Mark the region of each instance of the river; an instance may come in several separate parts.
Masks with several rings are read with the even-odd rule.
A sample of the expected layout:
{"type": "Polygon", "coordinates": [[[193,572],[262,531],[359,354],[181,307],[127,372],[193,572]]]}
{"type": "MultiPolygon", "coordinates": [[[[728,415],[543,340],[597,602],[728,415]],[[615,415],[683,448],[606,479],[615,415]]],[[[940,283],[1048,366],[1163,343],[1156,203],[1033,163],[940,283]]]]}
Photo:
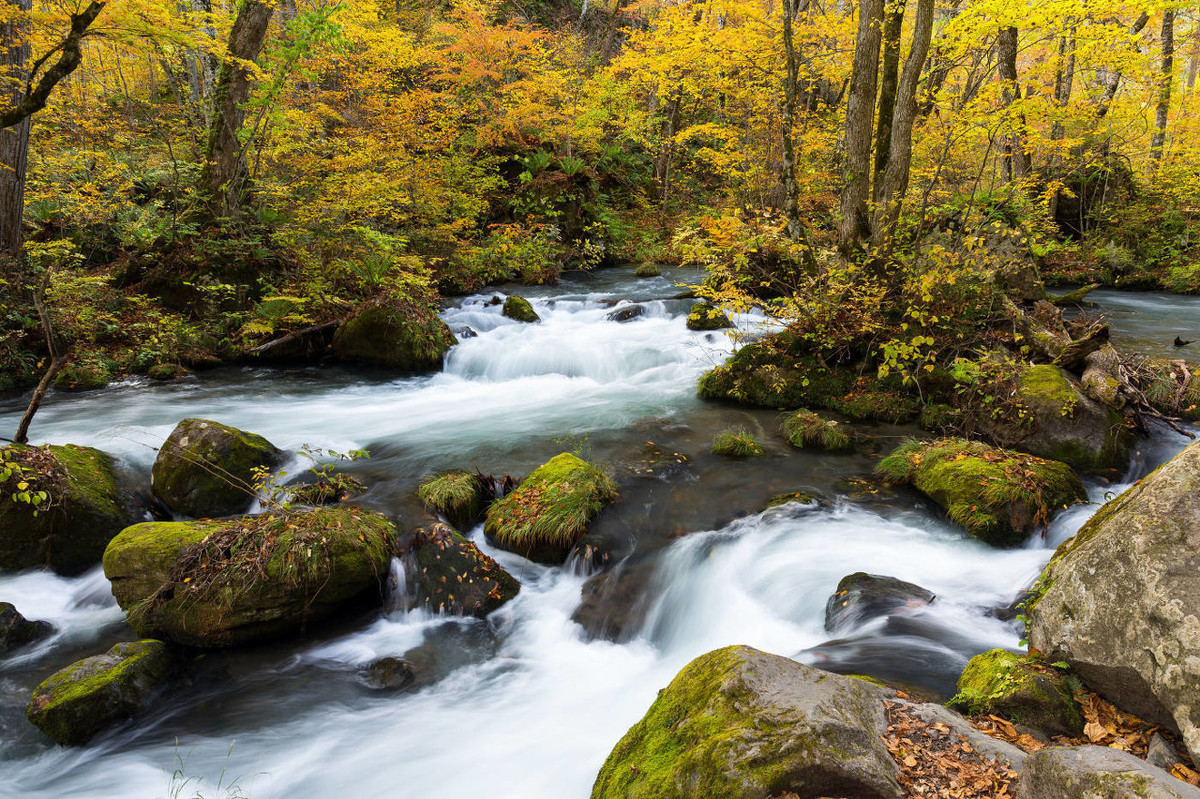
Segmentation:
{"type": "MultiPolygon", "coordinates": [[[[1018,647],[1020,628],[1001,612],[1037,574],[1055,545],[1073,533],[1097,506],[1075,508],[1023,548],[999,551],[969,539],[910,492],[867,494],[846,480],[870,471],[875,453],[888,450],[909,429],[878,427],[865,453],[819,454],[790,449],[777,431],[779,414],[704,404],[693,396],[697,377],[731,352],[725,334],[689,332],[683,321],[690,301],[669,299],[697,274],[685,270],[640,280],[627,268],[566,277],[558,286],[521,290],[544,320],[535,326],[511,323],[483,293],[450,306],[443,316],[461,338],[440,375],[405,378],[337,369],[227,368],[164,384],[135,380],[89,394],[53,394],[33,424],[33,439],[93,445],[119,456],[128,480],[146,482],[156,448],[181,418],[200,415],[260,433],[282,448],[368,449],[372,457],[345,467],[371,487],[359,502],[413,526],[424,519],[412,492],[423,475],[453,466],[520,475],[560,451],[574,450],[621,469],[649,442],[691,456],[687,465],[659,479],[624,478],[621,502],[605,513],[590,535],[611,557],[610,593],[591,591],[590,619],[622,625],[610,641],[574,620],[588,576],[586,564],[545,568],[488,546],[478,529],[471,537],[523,582],[518,597],[485,620],[442,619],[395,600],[390,611],[340,620],[299,641],[207,654],[192,666],[190,684],[178,688],[149,715],[74,750],[52,746],[23,717],[31,689],[54,669],[132,637],[99,569],[73,579],[37,571],[0,575],[0,599],[58,628],[50,640],[0,663],[0,785],[13,797],[234,797],[305,799],[334,796],[582,798],[611,748],[688,659],[719,646],[741,643],[843,671],[876,670],[932,696],[943,696],[971,654],[993,647],[1018,647]],[[939,598],[898,625],[872,622],[832,643],[823,627],[824,605],[840,578],[857,570],[885,574],[925,586],[939,598]],[[359,682],[362,668],[378,657],[408,655],[426,676],[418,689],[393,695],[371,692],[359,682]],[[734,425],[756,431],[768,442],[768,457],[735,463],[706,454],[714,432],[734,425]],[[819,500],[761,511],[771,496],[796,489],[819,500]],[[624,324],[606,319],[614,304],[644,303],[645,314],[624,324]]],[[[1200,316],[1200,298],[1152,298],[1125,314],[1124,295],[1104,296],[1120,340],[1135,344],[1167,341],[1200,316]]],[[[1126,483],[1177,453],[1187,440],[1163,431],[1140,446],[1126,483]]],[[[15,400],[0,405],[0,428],[13,429],[21,407],[15,400]]],[[[1097,503],[1123,485],[1091,482],[1088,489],[1097,503]]],[[[750,315],[737,321],[749,333],[764,322],[750,315]]]]}

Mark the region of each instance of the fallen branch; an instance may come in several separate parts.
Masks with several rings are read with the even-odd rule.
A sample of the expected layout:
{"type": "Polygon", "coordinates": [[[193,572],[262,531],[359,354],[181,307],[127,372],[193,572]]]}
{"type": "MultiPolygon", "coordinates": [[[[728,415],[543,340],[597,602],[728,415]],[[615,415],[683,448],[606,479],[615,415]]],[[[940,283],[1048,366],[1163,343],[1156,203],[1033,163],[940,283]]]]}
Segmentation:
{"type": "Polygon", "coordinates": [[[253,353],[261,353],[278,347],[314,333],[320,332],[340,326],[345,321],[340,319],[334,321],[316,325],[293,332],[250,349],[248,352],[253,353]]]}

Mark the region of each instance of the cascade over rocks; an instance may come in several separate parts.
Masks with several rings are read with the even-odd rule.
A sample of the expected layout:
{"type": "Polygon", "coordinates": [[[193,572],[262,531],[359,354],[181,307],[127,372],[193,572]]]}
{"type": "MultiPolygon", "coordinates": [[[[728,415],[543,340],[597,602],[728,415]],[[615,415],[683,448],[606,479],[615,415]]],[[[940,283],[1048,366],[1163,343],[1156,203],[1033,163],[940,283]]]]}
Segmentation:
{"type": "Polygon", "coordinates": [[[1127,752],[1100,746],[1080,746],[1076,747],[1048,747],[1029,756],[1022,771],[1016,795],[1017,799],[1200,799],[1200,790],[1127,752]]]}
{"type": "Polygon", "coordinates": [[[142,640],[135,642],[119,643],[106,653],[81,660],[55,673],[37,686],[26,710],[27,718],[50,738],[63,745],[84,744],[105,728],[142,712],[150,706],[158,689],[169,674],[172,663],[166,644],[156,640],[142,640]]]}
{"type": "Polygon", "coordinates": [[[1195,443],[1102,508],[1081,530],[1059,548],[1039,579],[1037,596],[1028,611],[1030,643],[1050,661],[1065,660],[1087,685],[1117,705],[1146,720],[1179,730],[1193,760],[1200,759],[1200,634],[1200,443],[1195,443]]]}
{"type": "Polygon", "coordinates": [[[416,600],[436,612],[454,615],[483,617],[512,599],[520,591],[520,583],[492,558],[479,550],[475,544],[445,524],[437,523],[413,533],[409,550],[412,554],[407,582],[416,600]]]}
{"type": "Polygon", "coordinates": [[[18,463],[25,471],[16,471],[0,485],[0,569],[11,570],[48,566],[60,575],[76,575],[98,563],[108,542],[123,528],[134,521],[130,499],[119,487],[112,457],[96,449],[73,445],[38,447],[11,445],[2,449],[6,461],[18,463]],[[35,504],[13,500],[21,482],[28,482],[28,492],[46,491],[47,501],[35,504]]]}
{"type": "Polygon", "coordinates": [[[867,682],[831,674],[745,646],[732,646],[703,655],[690,662],[659,695],[643,719],[634,725],[608,756],[593,786],[592,799],[683,798],[766,799],[791,792],[803,797],[852,796],[861,799],[898,799],[902,796],[895,765],[881,739],[887,727],[881,701],[893,693],[867,682]]]}
{"type": "Polygon", "coordinates": [[[395,534],[394,526],[382,516],[353,507],[341,506],[275,517],[267,515],[220,521],[152,522],[132,526],[113,539],[104,554],[104,572],[130,624],[141,635],[160,635],[189,646],[218,647],[250,642],[303,630],[308,622],[320,620],[357,599],[379,595],[381,583],[388,573],[395,534]]]}
{"type": "Polygon", "coordinates": [[[433,371],[441,368],[444,355],[457,341],[446,323],[431,310],[402,308],[388,302],[379,302],[365,306],[338,329],[332,343],[334,352],[340,360],[404,371],[433,371]]]}
{"type": "Polygon", "coordinates": [[[278,467],[285,459],[285,454],[264,438],[211,420],[191,418],[180,421],[159,451],[152,469],[152,489],[155,496],[176,513],[197,518],[226,516],[246,511],[254,500],[253,487],[255,469],[278,467]]]}

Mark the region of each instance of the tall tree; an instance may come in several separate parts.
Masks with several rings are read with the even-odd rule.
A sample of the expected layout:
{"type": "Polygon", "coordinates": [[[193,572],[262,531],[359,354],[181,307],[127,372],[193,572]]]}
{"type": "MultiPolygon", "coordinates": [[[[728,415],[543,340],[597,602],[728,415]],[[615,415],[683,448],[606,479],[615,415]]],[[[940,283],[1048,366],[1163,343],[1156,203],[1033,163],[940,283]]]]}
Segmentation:
{"type": "Polygon", "coordinates": [[[869,212],[867,202],[870,195],[871,165],[871,150],[884,4],[883,0],[860,0],[856,42],[846,110],[844,184],[841,196],[841,208],[842,218],[839,231],[839,244],[843,251],[849,252],[860,249],[871,236],[869,212]]]}
{"type": "Polygon", "coordinates": [[[881,184],[880,179],[886,167],[890,152],[890,134],[895,105],[899,74],[901,38],[905,9],[905,0],[887,0],[885,21],[882,34],[883,42],[883,54],[881,71],[875,144],[874,177],[877,192],[881,184]]]}
{"type": "MultiPolygon", "coordinates": [[[[1121,69],[1114,69],[1109,72],[1096,112],[1098,118],[1104,118],[1110,109],[1120,85],[1122,74],[1121,69]]],[[[1135,37],[1144,29],[1149,20],[1149,14],[1143,11],[1128,31],[1130,37],[1135,37]]]]}
{"type": "Polygon", "coordinates": [[[1156,166],[1162,159],[1167,130],[1174,68],[1174,33],[1175,11],[1171,9],[1164,10],[1161,32],[1161,51],[1162,55],[1160,85],[1156,116],[1155,128],[1152,138],[1150,156],[1152,164],[1156,166]]]}
{"type": "MultiPolygon", "coordinates": [[[[1003,83],[1002,94],[1002,104],[1007,109],[1020,100],[1021,92],[1017,71],[1018,29],[1012,25],[1001,29],[997,41],[998,74],[1003,83]]],[[[1031,168],[1029,155],[1026,149],[1025,120],[1024,114],[1018,111],[1008,123],[1009,132],[1005,146],[1004,168],[1006,180],[1022,180],[1028,177],[1031,168]]]]}
{"type": "Polygon", "coordinates": [[[782,174],[785,191],[785,213],[787,234],[791,240],[802,244],[805,248],[805,259],[811,263],[813,256],[804,225],[800,216],[799,205],[800,190],[796,174],[797,149],[796,144],[796,116],[800,87],[800,57],[794,41],[794,22],[798,14],[807,9],[811,0],[783,0],[783,35],[786,65],[782,122],[782,135],[783,155],[782,174]]]}
{"type": "Polygon", "coordinates": [[[272,5],[258,0],[248,0],[241,7],[230,32],[227,53],[216,80],[213,96],[213,117],[207,142],[201,186],[208,196],[208,210],[213,218],[237,218],[240,214],[248,176],[245,157],[245,148],[240,136],[245,117],[244,105],[249,97],[252,86],[252,77],[248,64],[256,60],[261,51],[273,13],[272,5]]]}

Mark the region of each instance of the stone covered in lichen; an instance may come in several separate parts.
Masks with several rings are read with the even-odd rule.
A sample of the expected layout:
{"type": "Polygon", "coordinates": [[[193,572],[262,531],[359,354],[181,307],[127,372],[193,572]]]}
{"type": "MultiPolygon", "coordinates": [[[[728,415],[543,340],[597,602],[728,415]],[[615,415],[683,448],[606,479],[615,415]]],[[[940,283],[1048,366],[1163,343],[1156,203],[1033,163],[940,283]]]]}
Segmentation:
{"type": "Polygon", "coordinates": [[[536,469],[508,496],[492,504],[486,515],[485,534],[498,546],[536,561],[546,563],[562,563],[586,531],[588,525],[603,508],[617,498],[617,486],[604,471],[572,454],[562,453],[536,469]]]}
{"type": "Polygon", "coordinates": [[[70,445],[35,448],[13,445],[2,449],[4,462],[19,465],[0,486],[0,569],[18,569],[48,566],[60,574],[74,575],[98,563],[108,541],[132,521],[130,509],[119,486],[112,457],[93,448],[70,445]],[[44,501],[33,503],[16,500],[13,495],[23,491],[33,495],[40,491],[47,493],[44,501]]]}
{"type": "Polygon", "coordinates": [[[863,799],[898,799],[902,794],[896,779],[897,767],[880,740],[886,729],[881,700],[890,692],[862,681],[827,673],[782,657],[739,645],[704,654],[689,663],[659,695],[642,720],[632,727],[608,756],[593,786],[591,799],[765,799],[790,793],[802,796],[851,796],[863,799]]]}
{"type": "Polygon", "coordinates": [[[1031,663],[1027,657],[1004,649],[995,649],[973,657],[958,681],[957,693],[950,702],[951,706],[968,714],[993,714],[1042,731],[1048,735],[1078,735],[1083,731],[1084,721],[1080,708],[1073,695],[1080,686],[1079,682],[1063,672],[1031,663]]]}
{"type": "Polygon", "coordinates": [[[465,616],[485,616],[515,597],[520,589],[520,583],[492,558],[480,551],[476,545],[446,525],[441,523],[415,531],[411,545],[412,558],[408,583],[411,591],[417,602],[437,612],[465,616]]]}
{"type": "Polygon", "coordinates": [[[1065,464],[961,439],[944,439],[932,442],[907,441],[879,463],[876,471],[893,482],[911,484],[946,510],[950,519],[963,526],[972,536],[996,546],[1017,546],[1034,530],[1045,526],[1058,509],[1087,500],[1086,492],[1079,477],[1065,464]]]}
{"type": "Polygon", "coordinates": [[[225,516],[247,511],[254,499],[255,470],[275,468],[284,461],[284,453],[264,438],[211,420],[190,418],[180,421],[159,451],[152,469],[152,490],[161,501],[176,513],[197,518],[225,516]]]}
{"type": "Polygon", "coordinates": [[[104,554],[104,569],[118,603],[126,612],[129,623],[142,635],[162,635],[180,643],[204,647],[223,646],[257,640],[303,629],[307,623],[330,615],[339,607],[367,595],[377,595],[389,569],[396,530],[384,517],[352,507],[341,506],[302,513],[257,516],[214,522],[153,522],[134,525],[115,537],[104,554]]]}
{"type": "Polygon", "coordinates": [[[707,331],[730,328],[734,326],[726,314],[710,303],[704,302],[699,302],[690,309],[686,322],[688,329],[699,331],[707,331]]]}
{"type": "Polygon", "coordinates": [[[418,487],[417,494],[426,507],[444,516],[452,525],[461,530],[468,530],[480,521],[492,495],[482,475],[462,470],[451,470],[427,479],[418,487]]]}
{"type": "Polygon", "coordinates": [[[443,320],[431,311],[425,309],[405,308],[389,303],[375,303],[365,307],[340,327],[334,337],[332,345],[337,358],[346,361],[405,371],[427,371],[440,369],[445,354],[456,342],[453,333],[443,320]]]}
{"type": "Polygon", "coordinates": [[[506,317],[522,323],[535,323],[541,321],[540,317],[534,310],[529,301],[518,295],[511,295],[506,298],[502,308],[502,314],[506,317]]]}
{"type": "Polygon", "coordinates": [[[27,718],[46,735],[60,744],[76,745],[85,743],[105,728],[136,715],[148,708],[158,688],[169,673],[171,662],[166,645],[157,639],[117,644],[106,653],[79,661],[55,673],[37,686],[26,710],[27,718]]]}

